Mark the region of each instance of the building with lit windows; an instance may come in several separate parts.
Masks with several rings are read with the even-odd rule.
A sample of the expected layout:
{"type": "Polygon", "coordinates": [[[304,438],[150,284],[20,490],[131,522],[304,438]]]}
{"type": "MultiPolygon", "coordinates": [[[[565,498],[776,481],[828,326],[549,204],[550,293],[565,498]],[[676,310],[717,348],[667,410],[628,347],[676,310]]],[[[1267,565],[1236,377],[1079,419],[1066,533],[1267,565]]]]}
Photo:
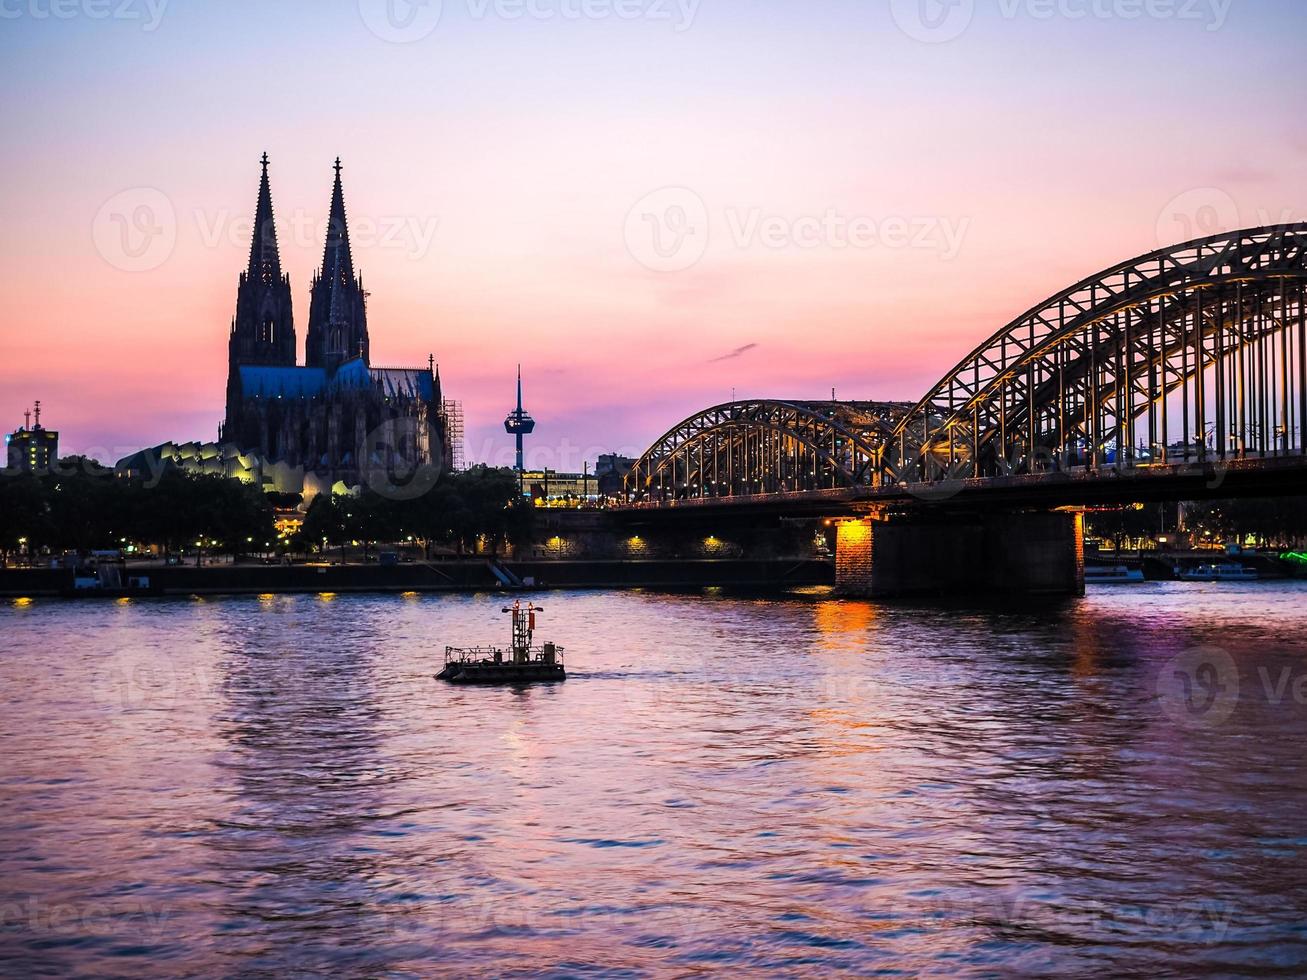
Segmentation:
{"type": "Polygon", "coordinates": [[[533,498],[537,506],[579,506],[598,497],[597,480],[593,473],[562,473],[547,469],[538,471],[526,471],[522,473],[523,494],[533,498]]]}
{"type": "Polygon", "coordinates": [[[25,424],[12,433],[6,435],[8,469],[39,473],[46,472],[58,460],[58,432],[44,428],[40,422],[40,402],[36,401],[33,411],[25,412],[25,424]]]}

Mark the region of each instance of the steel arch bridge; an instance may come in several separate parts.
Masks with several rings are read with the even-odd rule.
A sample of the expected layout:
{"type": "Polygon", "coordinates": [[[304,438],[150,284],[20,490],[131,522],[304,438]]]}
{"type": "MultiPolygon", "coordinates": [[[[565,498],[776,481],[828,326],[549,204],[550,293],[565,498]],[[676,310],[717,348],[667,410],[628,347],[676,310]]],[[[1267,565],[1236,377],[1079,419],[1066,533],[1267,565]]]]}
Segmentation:
{"type": "Polygon", "coordinates": [[[998,331],[959,362],[917,404],[755,401],[719,406],[681,422],[648,450],[626,480],[630,503],[655,504],[680,500],[824,491],[851,486],[889,492],[904,486],[964,480],[973,485],[1004,477],[1070,473],[1089,478],[1115,470],[1234,460],[1245,466],[1264,460],[1307,456],[1307,223],[1211,236],[1129,260],[1058,293],[998,331]]]}
{"type": "Polygon", "coordinates": [[[884,441],[893,432],[896,421],[914,406],[910,403],[745,400],[717,406],[686,419],[660,438],[634,465],[625,482],[632,503],[668,503],[690,499],[727,498],[822,491],[865,485],[875,480],[884,441]]]}
{"type": "Polygon", "coordinates": [[[1209,237],[1134,259],[1081,282],[1036,307],[996,333],[963,359],[897,424],[883,462],[883,477],[890,482],[920,482],[952,477],[978,478],[1101,465],[1304,453],[1304,420],[1307,416],[1307,335],[1304,323],[1304,284],[1307,280],[1307,224],[1209,237]]]}

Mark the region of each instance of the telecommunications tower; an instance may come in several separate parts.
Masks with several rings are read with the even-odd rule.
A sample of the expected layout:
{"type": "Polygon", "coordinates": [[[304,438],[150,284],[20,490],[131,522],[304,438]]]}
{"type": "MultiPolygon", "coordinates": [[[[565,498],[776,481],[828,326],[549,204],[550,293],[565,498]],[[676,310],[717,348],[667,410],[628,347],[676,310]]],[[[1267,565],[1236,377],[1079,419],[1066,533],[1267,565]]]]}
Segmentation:
{"type": "Polygon", "coordinates": [[[509,413],[505,422],[505,429],[508,434],[515,436],[516,442],[516,468],[519,479],[519,490],[523,481],[524,465],[523,438],[534,431],[536,421],[523,409],[521,369],[519,363],[517,381],[517,405],[515,410],[509,413]]]}

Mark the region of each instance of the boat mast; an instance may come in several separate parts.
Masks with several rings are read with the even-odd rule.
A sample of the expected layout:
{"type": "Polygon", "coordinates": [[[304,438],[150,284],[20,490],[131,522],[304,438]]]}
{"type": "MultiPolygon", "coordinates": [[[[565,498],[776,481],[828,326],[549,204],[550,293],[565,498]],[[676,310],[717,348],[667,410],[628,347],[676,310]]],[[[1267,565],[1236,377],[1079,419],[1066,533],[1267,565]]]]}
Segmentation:
{"type": "Polygon", "coordinates": [[[524,609],[519,599],[515,600],[512,606],[503,608],[502,612],[512,612],[512,643],[513,663],[518,664],[529,663],[535,624],[535,616],[537,612],[543,611],[543,607],[538,607],[529,602],[524,609]]]}

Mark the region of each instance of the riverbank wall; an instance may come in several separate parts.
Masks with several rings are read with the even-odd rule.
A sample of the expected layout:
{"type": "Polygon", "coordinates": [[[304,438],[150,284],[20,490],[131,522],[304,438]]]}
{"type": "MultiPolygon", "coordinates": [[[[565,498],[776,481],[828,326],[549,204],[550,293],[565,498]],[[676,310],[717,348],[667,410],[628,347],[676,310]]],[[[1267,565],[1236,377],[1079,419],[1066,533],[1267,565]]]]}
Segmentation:
{"type": "MultiPolygon", "coordinates": [[[[406,563],[394,567],[372,564],[271,566],[248,564],[209,566],[127,566],[131,578],[148,577],[151,594],[182,595],[377,592],[471,592],[504,590],[490,563],[478,560],[406,563]]],[[[833,563],[825,560],[699,559],[633,561],[506,561],[499,566],[537,589],[701,588],[714,586],[761,589],[830,584],[834,579],[833,563]]],[[[0,597],[59,596],[73,589],[73,572],[66,569],[0,568],[0,597]]]]}

